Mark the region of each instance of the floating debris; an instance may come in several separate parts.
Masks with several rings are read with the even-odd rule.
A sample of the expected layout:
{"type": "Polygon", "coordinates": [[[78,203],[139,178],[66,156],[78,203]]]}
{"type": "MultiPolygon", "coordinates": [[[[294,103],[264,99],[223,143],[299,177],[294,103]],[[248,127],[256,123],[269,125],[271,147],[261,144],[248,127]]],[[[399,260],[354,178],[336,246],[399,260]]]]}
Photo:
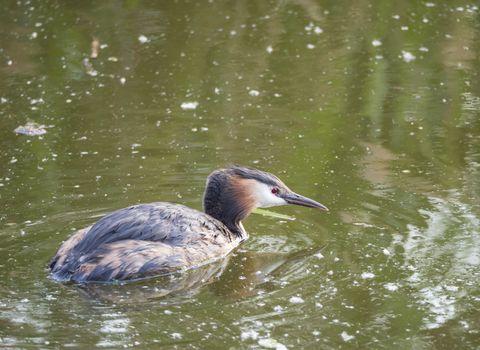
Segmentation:
{"type": "Polygon", "coordinates": [[[353,335],[349,335],[346,331],[343,331],[340,335],[343,340],[343,341],[347,342],[355,338],[353,335]]]}
{"type": "Polygon", "coordinates": [[[31,99],[30,102],[31,105],[42,104],[45,102],[42,98],[37,98],[39,99],[31,99]]]}
{"type": "Polygon", "coordinates": [[[364,279],[371,279],[375,277],[375,274],[374,274],[370,272],[364,272],[361,274],[361,278],[364,279]]]}
{"type": "Polygon", "coordinates": [[[318,26],[315,26],[311,21],[304,29],[308,32],[313,32],[318,35],[319,34],[323,33],[323,29],[318,26]]]}
{"type": "Polygon", "coordinates": [[[300,304],[304,303],[304,300],[300,297],[296,296],[292,296],[289,300],[290,303],[295,304],[300,304]]]}
{"type": "Polygon", "coordinates": [[[402,56],[404,61],[408,63],[415,60],[417,58],[411,53],[406,51],[402,51],[402,56]]]}
{"type": "Polygon", "coordinates": [[[259,334],[257,331],[253,330],[246,330],[248,331],[243,331],[240,336],[242,341],[244,341],[250,339],[256,340],[257,339],[259,334]]]}
{"type": "Polygon", "coordinates": [[[385,285],[384,283],[384,288],[388,290],[388,291],[392,291],[393,292],[398,290],[399,286],[397,284],[393,283],[386,283],[385,285]]]}
{"type": "Polygon", "coordinates": [[[88,58],[84,58],[82,61],[82,63],[85,69],[87,74],[94,77],[98,75],[98,73],[93,67],[91,63],[88,58]]]}
{"type": "Polygon", "coordinates": [[[294,217],[283,214],[280,214],[269,210],[257,208],[253,210],[254,215],[255,214],[259,214],[265,216],[271,217],[273,218],[286,220],[293,221],[297,219],[294,217]]]}
{"type": "Polygon", "coordinates": [[[272,338],[263,338],[258,341],[258,345],[259,345],[264,348],[270,349],[283,350],[287,350],[287,347],[283,344],[272,338]]]}
{"type": "Polygon", "coordinates": [[[383,43],[379,40],[376,39],[372,41],[372,45],[375,47],[381,46],[382,44],[383,43]]]}
{"type": "Polygon", "coordinates": [[[199,104],[199,103],[195,101],[193,102],[183,102],[180,107],[184,110],[193,110],[197,108],[199,104]]]}
{"type": "Polygon", "coordinates": [[[99,42],[98,38],[93,38],[91,45],[91,51],[90,58],[97,58],[98,56],[100,46],[100,42],[99,42]]]}
{"type": "Polygon", "coordinates": [[[256,90],[253,90],[253,89],[249,91],[249,95],[253,97],[259,96],[260,92],[256,90]]]}
{"type": "Polygon", "coordinates": [[[26,124],[22,126],[18,126],[14,131],[15,133],[30,136],[37,136],[41,135],[46,134],[46,126],[33,122],[27,122],[26,124]]]}
{"type": "Polygon", "coordinates": [[[149,42],[149,40],[145,35],[141,35],[138,37],[138,41],[142,44],[149,42]]]}

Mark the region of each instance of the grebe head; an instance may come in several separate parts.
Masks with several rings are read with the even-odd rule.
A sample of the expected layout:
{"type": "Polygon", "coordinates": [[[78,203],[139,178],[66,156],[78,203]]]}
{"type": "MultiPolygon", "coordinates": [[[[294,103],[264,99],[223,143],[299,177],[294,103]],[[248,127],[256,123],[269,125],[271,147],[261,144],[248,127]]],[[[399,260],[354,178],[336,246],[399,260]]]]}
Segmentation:
{"type": "Polygon", "coordinates": [[[221,221],[233,232],[242,235],[244,231],[240,221],[250,214],[255,208],[263,208],[282,205],[293,204],[314,208],[319,208],[328,211],[327,207],[313,200],[295,193],[291,190],[278,178],[274,174],[247,167],[233,166],[228,168],[214,171],[208,177],[204,197],[204,209],[206,213],[221,221]]]}

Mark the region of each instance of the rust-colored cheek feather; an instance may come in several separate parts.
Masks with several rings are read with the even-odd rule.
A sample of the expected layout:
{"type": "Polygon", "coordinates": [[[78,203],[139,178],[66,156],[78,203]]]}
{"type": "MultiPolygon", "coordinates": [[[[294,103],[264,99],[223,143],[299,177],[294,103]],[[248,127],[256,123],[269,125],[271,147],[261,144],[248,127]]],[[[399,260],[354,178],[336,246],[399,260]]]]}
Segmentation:
{"type": "Polygon", "coordinates": [[[234,177],[231,182],[231,187],[232,191],[231,196],[235,201],[235,205],[237,210],[239,214],[239,219],[241,220],[248,216],[255,208],[256,202],[255,197],[253,191],[255,184],[255,180],[248,179],[244,179],[239,177],[234,177]]]}

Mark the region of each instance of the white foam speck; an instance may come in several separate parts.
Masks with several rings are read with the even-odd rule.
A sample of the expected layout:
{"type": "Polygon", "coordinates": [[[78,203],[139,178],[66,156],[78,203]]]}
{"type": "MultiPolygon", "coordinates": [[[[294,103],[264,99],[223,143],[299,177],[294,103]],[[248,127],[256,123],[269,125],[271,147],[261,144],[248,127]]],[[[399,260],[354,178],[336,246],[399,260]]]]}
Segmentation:
{"type": "Polygon", "coordinates": [[[145,35],[141,35],[138,37],[138,41],[143,44],[148,42],[149,40],[145,35]]]}
{"type": "Polygon", "coordinates": [[[420,277],[418,273],[416,272],[414,272],[409,278],[408,276],[408,281],[411,282],[418,282],[420,281],[420,277]]]}
{"type": "Polygon", "coordinates": [[[282,306],[278,305],[277,305],[272,309],[276,312],[282,312],[283,310],[282,306]]]}
{"type": "Polygon", "coordinates": [[[319,252],[313,255],[315,256],[315,257],[319,259],[323,259],[324,257],[324,255],[319,252]]]}
{"type": "Polygon", "coordinates": [[[426,47],[421,47],[420,46],[419,51],[423,52],[427,52],[430,50],[426,47]]]}
{"type": "Polygon", "coordinates": [[[199,104],[199,103],[195,101],[193,102],[183,102],[180,107],[184,110],[193,110],[197,108],[199,104]]]}
{"type": "Polygon", "coordinates": [[[268,54],[269,53],[272,53],[273,51],[273,50],[272,46],[267,46],[266,50],[268,54]]]}
{"type": "Polygon", "coordinates": [[[364,279],[371,279],[375,277],[375,274],[374,274],[370,272],[364,272],[361,274],[361,278],[364,279]]]}
{"type": "Polygon", "coordinates": [[[407,51],[402,51],[402,57],[404,61],[408,63],[415,60],[416,58],[413,54],[407,51]]]}
{"type": "Polygon", "coordinates": [[[421,289],[420,292],[423,298],[422,304],[426,304],[430,310],[430,315],[424,318],[425,324],[426,329],[434,329],[440,327],[441,325],[454,318],[456,311],[455,313],[456,306],[455,308],[456,299],[448,295],[444,294],[442,289],[439,285],[434,287],[429,287],[421,289]]]}
{"type": "Polygon", "coordinates": [[[450,292],[457,292],[459,289],[459,287],[457,286],[448,285],[444,287],[445,289],[446,290],[450,292]]]}
{"type": "Polygon", "coordinates": [[[383,43],[379,40],[376,39],[372,41],[372,45],[375,47],[381,46],[382,44],[383,43]]]}
{"type": "Polygon", "coordinates": [[[320,27],[316,26],[314,28],[314,32],[315,34],[319,34],[323,33],[323,31],[320,27]]]}
{"type": "Polygon", "coordinates": [[[250,339],[256,340],[258,337],[258,332],[254,330],[249,330],[241,333],[241,340],[244,341],[250,339]]]}
{"type": "Polygon", "coordinates": [[[355,338],[353,337],[355,336],[350,335],[345,331],[343,331],[340,335],[345,342],[347,342],[355,338]]]}
{"type": "Polygon", "coordinates": [[[393,292],[394,291],[398,290],[399,286],[397,284],[393,283],[386,283],[384,286],[384,288],[388,290],[393,292]]]}
{"type": "Polygon", "coordinates": [[[258,92],[260,91],[254,90],[253,89],[249,91],[249,95],[254,97],[259,96],[260,93],[258,92]]]}
{"type": "Polygon", "coordinates": [[[295,304],[300,304],[304,303],[304,301],[301,297],[293,296],[289,299],[289,301],[290,303],[295,304]]]}
{"type": "Polygon", "coordinates": [[[264,339],[260,339],[258,342],[259,345],[265,348],[271,349],[282,350],[287,350],[287,347],[281,343],[280,343],[274,339],[270,338],[262,338],[264,339]]]}
{"type": "Polygon", "coordinates": [[[388,249],[384,248],[382,251],[384,255],[389,256],[391,255],[391,253],[388,249]]]}
{"type": "Polygon", "coordinates": [[[174,339],[182,339],[182,337],[183,337],[181,333],[175,333],[177,332],[173,333],[172,332],[171,337],[174,339]]]}
{"type": "Polygon", "coordinates": [[[307,48],[310,49],[314,49],[315,47],[315,45],[313,44],[307,44],[307,48]]]}
{"type": "Polygon", "coordinates": [[[100,332],[108,334],[117,334],[126,333],[130,322],[129,319],[125,318],[115,318],[113,319],[108,319],[103,321],[102,324],[102,328],[101,326],[100,332]]]}

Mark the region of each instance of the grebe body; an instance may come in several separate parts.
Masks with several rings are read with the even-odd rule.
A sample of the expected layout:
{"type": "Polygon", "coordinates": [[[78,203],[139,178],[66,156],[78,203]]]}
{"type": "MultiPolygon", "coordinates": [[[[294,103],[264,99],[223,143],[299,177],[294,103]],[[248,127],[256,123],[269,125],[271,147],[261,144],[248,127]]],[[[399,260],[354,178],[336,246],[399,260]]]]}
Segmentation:
{"type": "Polygon", "coordinates": [[[50,263],[51,274],[54,280],[76,283],[104,282],[132,280],[162,275],[195,267],[227,255],[248,236],[241,222],[254,208],[290,204],[295,204],[327,210],[322,204],[294,193],[274,175],[255,169],[235,166],[225,169],[216,170],[208,176],[204,197],[204,213],[179,204],[160,202],[136,205],[118,210],[103,217],[91,226],[78,231],[61,245],[50,263]]]}

